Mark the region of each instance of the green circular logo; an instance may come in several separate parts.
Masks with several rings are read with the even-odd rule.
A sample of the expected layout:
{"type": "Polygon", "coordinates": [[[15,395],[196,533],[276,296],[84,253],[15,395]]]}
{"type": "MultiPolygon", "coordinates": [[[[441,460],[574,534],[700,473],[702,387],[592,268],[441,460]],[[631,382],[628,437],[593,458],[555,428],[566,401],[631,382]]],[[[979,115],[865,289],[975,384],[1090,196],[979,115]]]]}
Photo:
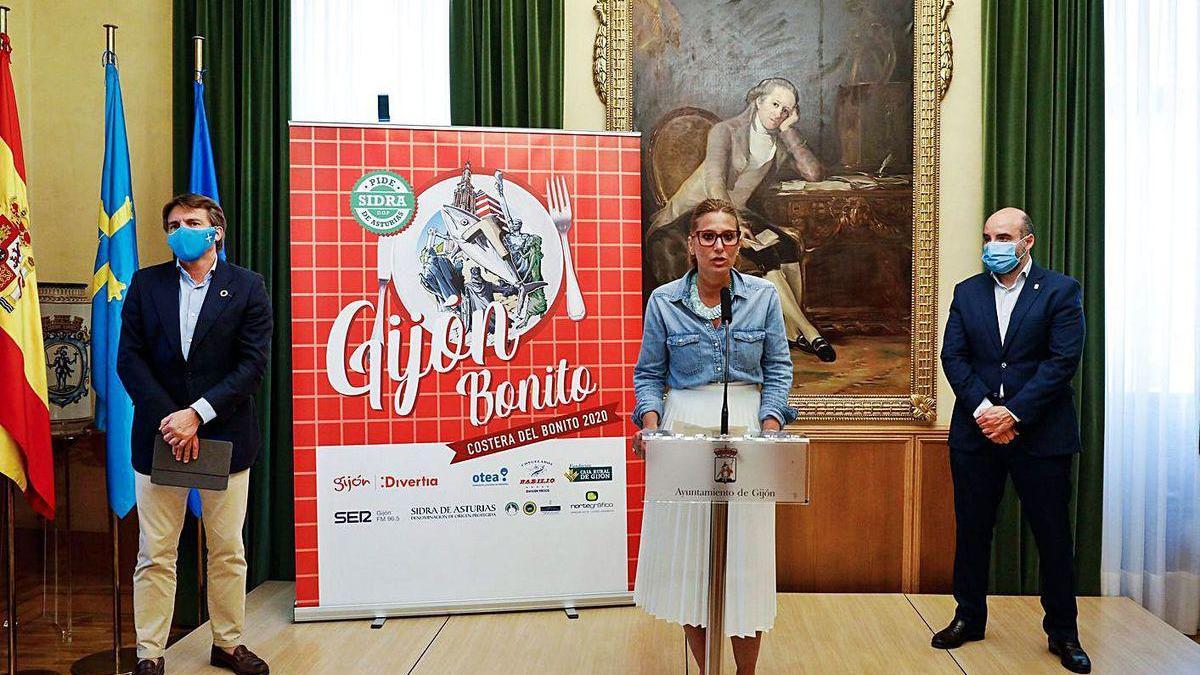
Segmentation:
{"type": "Polygon", "coordinates": [[[383,236],[399,233],[412,221],[416,210],[416,201],[414,191],[410,183],[400,175],[387,171],[376,171],[363,175],[354,185],[350,197],[351,210],[355,218],[367,231],[383,236]]]}

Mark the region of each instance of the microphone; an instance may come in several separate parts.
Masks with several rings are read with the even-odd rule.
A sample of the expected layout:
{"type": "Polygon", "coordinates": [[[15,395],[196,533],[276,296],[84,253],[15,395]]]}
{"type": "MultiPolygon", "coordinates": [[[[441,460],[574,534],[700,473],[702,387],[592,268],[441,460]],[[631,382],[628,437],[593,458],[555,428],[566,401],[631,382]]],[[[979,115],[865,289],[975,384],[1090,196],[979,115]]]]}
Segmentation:
{"type": "Polygon", "coordinates": [[[723,401],[721,415],[721,435],[729,435],[728,405],[729,362],[730,350],[730,326],[733,316],[731,291],[729,285],[720,289],[721,317],[725,332],[724,365],[724,380],[723,401]]]}

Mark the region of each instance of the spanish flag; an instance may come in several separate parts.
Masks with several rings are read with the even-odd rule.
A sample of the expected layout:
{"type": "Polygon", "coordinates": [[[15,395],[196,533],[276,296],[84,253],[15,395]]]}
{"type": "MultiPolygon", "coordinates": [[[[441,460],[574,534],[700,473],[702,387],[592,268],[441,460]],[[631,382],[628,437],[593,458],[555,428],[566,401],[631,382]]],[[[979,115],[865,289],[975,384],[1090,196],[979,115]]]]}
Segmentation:
{"type": "Polygon", "coordinates": [[[21,487],[34,510],[47,518],[53,518],[55,505],[53,462],[46,378],[46,367],[37,288],[35,264],[29,227],[26,176],[11,68],[11,49],[9,36],[0,32],[0,471],[21,487]]]}

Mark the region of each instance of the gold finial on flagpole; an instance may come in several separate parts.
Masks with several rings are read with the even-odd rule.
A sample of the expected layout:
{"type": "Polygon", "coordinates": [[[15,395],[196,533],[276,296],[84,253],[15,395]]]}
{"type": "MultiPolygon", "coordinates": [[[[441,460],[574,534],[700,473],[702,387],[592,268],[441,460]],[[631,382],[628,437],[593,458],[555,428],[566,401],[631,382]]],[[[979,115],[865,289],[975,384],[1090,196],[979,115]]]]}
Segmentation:
{"type": "Polygon", "coordinates": [[[110,63],[116,63],[115,38],[115,33],[118,27],[113,24],[102,24],[106,34],[105,45],[105,50],[102,61],[106,65],[110,63]]]}
{"type": "Polygon", "coordinates": [[[0,6],[0,33],[7,33],[8,25],[8,12],[10,11],[10,7],[6,6],[0,6]]]}
{"type": "Polygon", "coordinates": [[[194,77],[196,82],[203,82],[203,46],[205,38],[198,35],[193,37],[194,47],[194,77]]]}

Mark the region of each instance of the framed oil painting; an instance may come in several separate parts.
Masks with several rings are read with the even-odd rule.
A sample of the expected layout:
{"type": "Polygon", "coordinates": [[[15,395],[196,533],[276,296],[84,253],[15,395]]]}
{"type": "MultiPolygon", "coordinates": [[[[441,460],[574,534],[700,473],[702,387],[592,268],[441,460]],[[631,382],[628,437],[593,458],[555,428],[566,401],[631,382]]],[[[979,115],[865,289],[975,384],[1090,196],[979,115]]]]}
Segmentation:
{"type": "Polygon", "coordinates": [[[803,419],[933,421],[935,410],[938,105],[951,73],[949,34],[941,0],[723,0],[703,3],[680,0],[608,0],[595,4],[601,25],[596,42],[594,73],[598,93],[606,104],[608,128],[642,131],[642,213],[645,293],[687,272],[686,237],[690,210],[704,198],[721,197],[737,206],[744,227],[738,269],[770,281],[780,294],[795,374],[791,401],[803,419]]]}

